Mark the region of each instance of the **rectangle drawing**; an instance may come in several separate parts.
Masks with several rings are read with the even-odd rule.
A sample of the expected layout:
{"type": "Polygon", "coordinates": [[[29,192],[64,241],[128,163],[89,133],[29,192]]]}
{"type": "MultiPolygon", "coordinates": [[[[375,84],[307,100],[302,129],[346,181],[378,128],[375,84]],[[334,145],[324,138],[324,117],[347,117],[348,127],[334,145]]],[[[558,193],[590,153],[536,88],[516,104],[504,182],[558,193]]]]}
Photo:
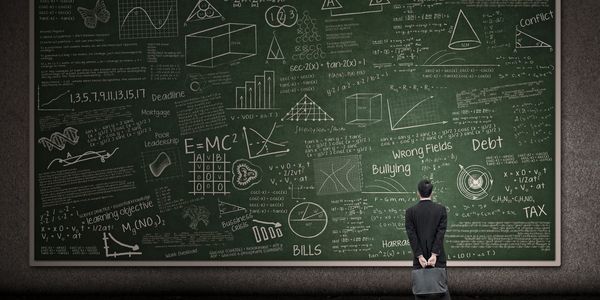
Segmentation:
{"type": "Polygon", "coordinates": [[[216,27],[186,35],[185,40],[185,50],[186,66],[193,67],[211,68],[251,57],[256,55],[257,45],[256,25],[252,24],[228,23],[216,27]]]}

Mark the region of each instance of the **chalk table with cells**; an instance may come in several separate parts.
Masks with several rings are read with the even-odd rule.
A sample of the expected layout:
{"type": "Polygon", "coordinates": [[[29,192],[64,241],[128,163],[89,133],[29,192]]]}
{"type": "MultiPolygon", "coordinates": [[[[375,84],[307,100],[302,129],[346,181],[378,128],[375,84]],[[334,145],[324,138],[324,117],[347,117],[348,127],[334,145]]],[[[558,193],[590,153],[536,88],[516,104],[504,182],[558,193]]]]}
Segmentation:
{"type": "Polygon", "coordinates": [[[227,182],[229,182],[229,167],[230,163],[226,158],[226,154],[199,154],[195,156],[194,160],[189,162],[192,166],[192,180],[189,181],[193,184],[193,190],[189,193],[194,195],[198,194],[202,195],[209,194],[213,195],[218,194],[228,194],[227,187],[227,182]]]}

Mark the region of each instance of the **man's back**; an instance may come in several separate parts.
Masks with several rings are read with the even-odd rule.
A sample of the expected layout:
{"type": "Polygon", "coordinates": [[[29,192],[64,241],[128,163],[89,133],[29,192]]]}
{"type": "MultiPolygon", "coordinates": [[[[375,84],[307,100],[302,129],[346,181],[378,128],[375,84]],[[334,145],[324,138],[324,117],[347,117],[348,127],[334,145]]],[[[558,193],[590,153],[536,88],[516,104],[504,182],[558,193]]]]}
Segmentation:
{"type": "Polygon", "coordinates": [[[446,208],[442,205],[435,203],[430,200],[422,200],[406,210],[406,228],[413,253],[413,268],[422,268],[417,257],[422,254],[427,260],[430,257],[432,252],[438,254],[437,260],[435,266],[438,267],[446,267],[446,256],[443,245],[443,241],[447,225],[447,215],[446,208]]]}

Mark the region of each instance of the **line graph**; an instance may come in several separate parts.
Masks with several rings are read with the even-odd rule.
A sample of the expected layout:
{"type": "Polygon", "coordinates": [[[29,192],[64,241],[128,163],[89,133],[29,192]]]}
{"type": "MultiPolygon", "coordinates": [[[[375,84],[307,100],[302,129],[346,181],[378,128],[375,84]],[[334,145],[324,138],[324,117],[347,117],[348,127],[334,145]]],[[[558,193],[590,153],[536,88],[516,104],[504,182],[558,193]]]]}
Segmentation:
{"type": "Polygon", "coordinates": [[[432,95],[419,101],[398,118],[395,115],[393,118],[393,112],[394,110],[389,100],[387,100],[388,112],[390,124],[390,129],[393,131],[435,125],[447,124],[447,121],[439,121],[437,118],[437,106],[431,100],[435,98],[432,95]]]}
{"type": "Polygon", "coordinates": [[[111,152],[106,151],[108,150],[94,151],[91,150],[79,155],[74,156],[67,152],[67,158],[55,158],[48,164],[47,169],[49,169],[56,162],[64,167],[65,167],[85,161],[96,159],[98,159],[103,163],[114,155],[114,153],[120,148],[117,147],[111,152]]]}
{"type": "Polygon", "coordinates": [[[72,91],[67,90],[57,95],[48,101],[42,103],[42,99],[40,99],[40,93],[41,93],[39,84],[37,86],[36,96],[37,98],[37,109],[41,111],[73,111],[74,109],[71,101],[67,101],[68,97],[63,97],[72,91]]]}
{"type": "Polygon", "coordinates": [[[145,14],[148,19],[148,20],[153,27],[157,30],[159,30],[163,28],[166,24],[172,11],[172,8],[170,8],[162,24],[157,26],[152,20],[152,19],[148,13],[144,8],[140,7],[136,7],[134,8],[128,12],[123,21],[123,22],[120,26],[121,29],[126,23],[128,19],[132,13],[137,13],[136,9],[137,10],[139,10],[145,14]]]}
{"type": "Polygon", "coordinates": [[[244,125],[243,130],[244,136],[246,143],[248,155],[250,159],[266,156],[282,154],[286,153],[290,151],[286,144],[287,144],[287,141],[279,142],[273,142],[272,137],[277,125],[275,122],[269,133],[266,137],[260,133],[252,128],[246,128],[244,125]],[[251,137],[255,138],[249,141],[248,133],[252,133],[251,137]]]}
{"type": "Polygon", "coordinates": [[[58,100],[71,91],[69,90],[66,91],[55,97],[49,101],[45,103],[41,104],[42,107],[47,106],[58,100]]]}
{"type": "Polygon", "coordinates": [[[168,0],[164,1],[156,0],[119,0],[119,39],[126,39],[158,38],[165,37],[175,37],[178,35],[177,4],[175,0],[168,0]]]}
{"type": "Polygon", "coordinates": [[[141,255],[142,253],[138,245],[137,244],[131,245],[122,242],[118,240],[110,233],[103,232],[103,237],[102,239],[104,243],[105,257],[110,258],[116,258],[120,256],[126,256],[130,257],[133,255],[141,255]],[[118,246],[122,247],[124,251],[117,252],[116,250],[110,253],[110,249],[109,240],[112,241],[112,247],[116,248],[118,246]]]}
{"type": "Polygon", "coordinates": [[[368,194],[413,194],[414,192],[407,191],[407,190],[401,183],[394,179],[389,177],[382,177],[384,178],[372,180],[374,182],[365,185],[365,190],[361,193],[368,194]]]}

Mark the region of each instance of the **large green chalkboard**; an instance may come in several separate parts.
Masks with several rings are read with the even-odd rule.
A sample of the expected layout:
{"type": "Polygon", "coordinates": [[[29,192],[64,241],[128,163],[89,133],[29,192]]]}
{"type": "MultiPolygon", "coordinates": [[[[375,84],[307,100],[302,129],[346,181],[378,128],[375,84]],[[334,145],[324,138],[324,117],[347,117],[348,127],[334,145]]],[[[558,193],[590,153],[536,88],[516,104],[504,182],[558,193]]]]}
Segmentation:
{"type": "Polygon", "coordinates": [[[416,183],[422,178],[431,178],[434,184],[434,200],[449,208],[445,246],[450,266],[560,266],[560,151],[559,50],[560,4],[550,0],[449,1],[345,0],[229,0],[37,0],[32,2],[31,160],[31,265],[224,265],[327,266],[342,265],[411,266],[412,255],[404,229],[404,210],[416,202],[416,183]]]}

